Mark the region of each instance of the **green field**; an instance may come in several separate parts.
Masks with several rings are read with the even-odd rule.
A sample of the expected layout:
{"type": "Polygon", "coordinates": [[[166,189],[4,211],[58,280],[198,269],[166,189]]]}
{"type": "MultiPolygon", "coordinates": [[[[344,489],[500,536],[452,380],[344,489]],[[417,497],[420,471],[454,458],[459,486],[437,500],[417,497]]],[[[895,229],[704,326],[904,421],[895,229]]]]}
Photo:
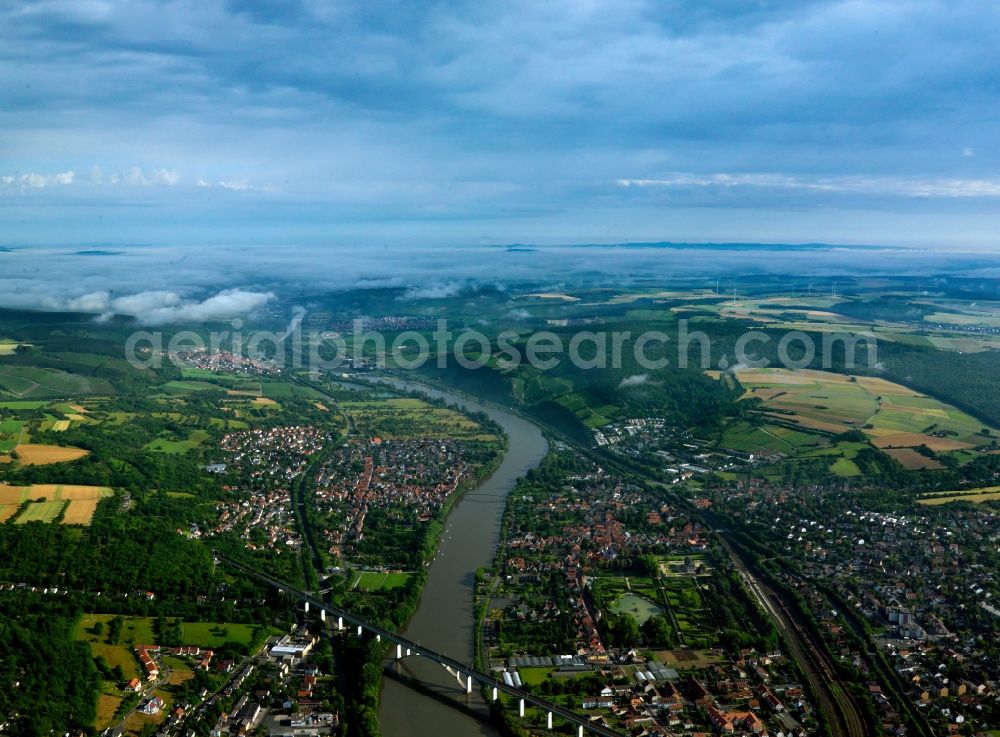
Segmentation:
{"type": "MultiPolygon", "coordinates": [[[[83,614],[74,631],[74,639],[88,643],[93,655],[103,657],[110,667],[121,666],[128,678],[138,676],[138,662],[133,650],[136,645],[157,644],[153,632],[153,617],[125,617],[120,639],[117,644],[109,644],[107,640],[108,624],[116,615],[110,614],[83,614]],[[90,631],[97,622],[103,623],[104,631],[99,637],[90,631]]],[[[227,642],[235,642],[245,646],[254,643],[255,625],[233,623],[183,622],[181,626],[182,634],[182,644],[207,648],[217,648],[227,642]]]]}
{"type": "MultiPolygon", "coordinates": [[[[218,647],[227,642],[235,642],[247,646],[253,641],[256,625],[236,623],[190,622],[181,622],[182,644],[208,648],[218,647]]],[[[129,647],[140,644],[155,644],[156,640],[153,633],[153,617],[124,617],[125,622],[122,632],[120,645],[129,647]]],[[[79,640],[91,640],[96,637],[87,631],[98,621],[103,622],[107,630],[107,623],[116,615],[108,614],[84,614],[77,626],[75,636],[79,640]]]]}
{"type": "Polygon", "coordinates": [[[0,387],[22,398],[71,396],[91,394],[113,394],[113,388],[106,380],[87,377],[54,369],[16,366],[0,366],[0,387]]]}
{"type": "Polygon", "coordinates": [[[351,583],[351,588],[365,592],[386,591],[403,587],[409,580],[412,574],[404,572],[391,573],[372,571],[367,571],[356,574],[351,583]]]}
{"type": "Polygon", "coordinates": [[[63,509],[67,503],[63,501],[39,501],[29,503],[15,520],[14,524],[23,524],[36,521],[46,523],[51,523],[61,514],[63,509]]]}
{"type": "Polygon", "coordinates": [[[0,401],[0,409],[19,411],[28,411],[40,409],[47,406],[49,402],[45,401],[21,400],[16,401],[0,401]]]}
{"type": "Polygon", "coordinates": [[[196,448],[206,441],[210,439],[209,433],[203,430],[196,430],[190,433],[186,440],[159,438],[147,444],[145,448],[151,451],[178,455],[186,453],[196,448]]]}
{"type": "Polygon", "coordinates": [[[161,389],[168,394],[177,394],[182,395],[205,391],[224,392],[225,388],[220,385],[197,380],[173,380],[162,385],[161,389]]]}
{"type": "Polygon", "coordinates": [[[737,377],[746,390],[744,399],[759,399],[763,416],[799,426],[802,430],[836,435],[851,429],[861,429],[878,447],[914,447],[925,444],[936,450],[949,450],[988,444],[998,432],[990,427],[992,437],[982,433],[984,424],[952,406],[898,384],[880,378],[847,376],[823,371],[794,371],[783,369],[752,369],[738,372],[737,377]]]}
{"type": "Polygon", "coordinates": [[[744,420],[727,427],[719,443],[721,447],[766,457],[781,453],[788,455],[810,446],[820,447],[826,445],[828,440],[822,436],[773,424],[764,424],[758,427],[744,420]]]}
{"type": "Polygon", "coordinates": [[[22,439],[25,423],[17,420],[0,420],[0,453],[8,453],[12,451],[22,439]]]}

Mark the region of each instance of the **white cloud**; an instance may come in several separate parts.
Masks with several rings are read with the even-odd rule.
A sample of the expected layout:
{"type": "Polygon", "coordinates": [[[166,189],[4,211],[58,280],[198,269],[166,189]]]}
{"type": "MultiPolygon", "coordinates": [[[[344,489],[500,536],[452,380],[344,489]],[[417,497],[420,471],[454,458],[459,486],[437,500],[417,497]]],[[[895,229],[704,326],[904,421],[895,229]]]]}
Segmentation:
{"type": "Polygon", "coordinates": [[[627,188],[647,188],[652,187],[675,188],[705,188],[709,187],[734,188],[743,187],[852,193],[924,198],[935,197],[945,198],[1000,197],[1000,179],[914,179],[910,178],[849,176],[811,179],[768,173],[715,173],[707,174],[677,173],[662,178],[632,179],[624,178],[616,180],[617,186],[627,188]]]}
{"type": "Polygon", "coordinates": [[[69,301],[66,306],[70,311],[81,312],[101,313],[106,312],[110,304],[110,294],[106,291],[88,293],[69,301]]]}
{"type": "Polygon", "coordinates": [[[251,185],[244,179],[236,180],[220,181],[219,186],[227,190],[244,191],[252,189],[251,185]]]}
{"type": "Polygon", "coordinates": [[[230,288],[202,301],[186,299],[174,291],[152,290],[114,298],[108,290],[88,293],[60,304],[47,302],[49,308],[98,314],[101,320],[116,315],[128,315],[147,325],[162,325],[170,323],[232,317],[251,312],[275,298],[272,292],[256,292],[230,288]]]}
{"type": "Polygon", "coordinates": [[[639,374],[627,377],[622,380],[619,385],[619,388],[625,388],[639,386],[645,384],[649,378],[647,374],[639,374]]]}

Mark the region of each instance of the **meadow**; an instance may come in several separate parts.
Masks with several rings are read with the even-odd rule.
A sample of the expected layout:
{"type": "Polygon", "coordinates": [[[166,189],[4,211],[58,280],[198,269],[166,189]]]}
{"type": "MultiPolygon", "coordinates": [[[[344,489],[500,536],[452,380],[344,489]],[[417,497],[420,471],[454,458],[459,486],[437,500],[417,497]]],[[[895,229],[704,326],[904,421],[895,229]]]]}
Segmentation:
{"type": "Polygon", "coordinates": [[[413,574],[402,572],[390,572],[366,571],[355,574],[350,584],[350,589],[355,589],[365,592],[388,591],[405,586],[413,574]]]}
{"type": "Polygon", "coordinates": [[[1000,433],[951,405],[881,378],[848,376],[825,371],[774,369],[750,369],[737,372],[737,378],[746,390],[743,399],[755,398],[761,401],[761,418],[793,425],[807,431],[836,435],[855,428],[868,436],[873,444],[881,448],[911,448],[924,445],[936,451],[948,451],[985,445],[993,441],[1000,433]]]}

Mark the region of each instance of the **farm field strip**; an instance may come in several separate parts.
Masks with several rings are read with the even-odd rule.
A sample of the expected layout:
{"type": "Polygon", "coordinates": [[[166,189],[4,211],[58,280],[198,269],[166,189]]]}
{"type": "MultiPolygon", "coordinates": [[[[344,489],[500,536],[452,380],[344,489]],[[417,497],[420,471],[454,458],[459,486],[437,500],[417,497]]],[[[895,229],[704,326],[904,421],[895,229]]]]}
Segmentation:
{"type": "Polygon", "coordinates": [[[14,521],[14,524],[24,524],[30,522],[37,521],[45,523],[52,523],[60,514],[67,503],[63,501],[33,501],[28,504],[21,513],[14,521]]]}
{"type": "Polygon", "coordinates": [[[746,389],[744,398],[757,397],[762,403],[765,417],[797,424],[804,430],[839,433],[856,428],[867,434],[877,447],[909,448],[926,445],[934,450],[957,450],[987,444],[998,432],[992,428],[985,428],[991,435],[985,435],[982,423],[954,407],[884,379],[869,377],[852,377],[825,371],[776,369],[750,369],[737,372],[737,378],[746,389]]]}

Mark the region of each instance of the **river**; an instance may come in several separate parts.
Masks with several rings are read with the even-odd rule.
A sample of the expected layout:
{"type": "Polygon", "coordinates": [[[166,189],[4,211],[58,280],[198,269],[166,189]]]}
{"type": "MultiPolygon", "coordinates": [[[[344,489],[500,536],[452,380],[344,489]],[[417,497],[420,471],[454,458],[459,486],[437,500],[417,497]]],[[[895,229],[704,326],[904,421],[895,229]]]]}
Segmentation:
{"type": "MultiPolygon", "coordinates": [[[[478,568],[491,566],[495,555],[506,498],[519,477],[539,464],[549,448],[538,426],[510,412],[453,393],[406,382],[385,380],[398,388],[415,390],[458,406],[467,411],[485,413],[503,428],[508,437],[508,448],[498,469],[477,488],[468,492],[452,510],[446,521],[438,552],[428,570],[428,577],[418,608],[402,634],[407,638],[467,663],[473,663],[475,633],[473,603],[475,573],[478,568]]],[[[471,716],[391,678],[384,678],[379,717],[383,737],[476,737],[498,734],[483,718],[489,713],[477,689],[468,697],[453,676],[439,666],[421,658],[409,658],[395,666],[402,677],[416,677],[440,697],[457,700],[480,716],[471,716]]]]}

